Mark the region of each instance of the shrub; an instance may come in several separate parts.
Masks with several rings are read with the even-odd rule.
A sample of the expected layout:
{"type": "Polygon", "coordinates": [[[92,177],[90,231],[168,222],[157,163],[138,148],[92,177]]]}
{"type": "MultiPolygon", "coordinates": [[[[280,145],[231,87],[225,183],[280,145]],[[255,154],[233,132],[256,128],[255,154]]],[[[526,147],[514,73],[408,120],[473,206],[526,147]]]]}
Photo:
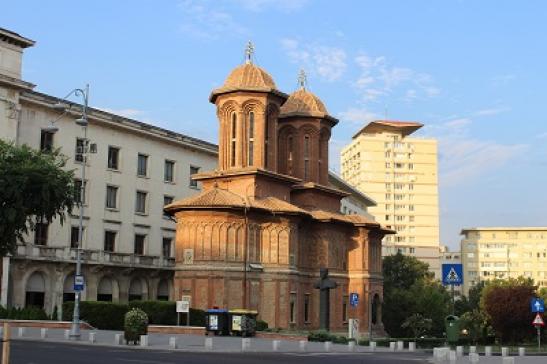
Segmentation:
{"type": "Polygon", "coordinates": [[[131,308],[138,308],[145,312],[148,317],[150,324],[163,325],[177,325],[177,319],[176,306],[175,302],[169,301],[132,301],[127,305],[131,308]]]}
{"type": "Polygon", "coordinates": [[[308,341],[324,342],[329,341],[339,344],[347,344],[349,339],[345,336],[332,334],[325,330],[319,330],[317,331],[313,331],[309,333],[308,337],[308,341]]]}
{"type": "Polygon", "coordinates": [[[3,319],[26,320],[48,320],[49,318],[48,316],[42,308],[32,306],[21,308],[14,307],[6,308],[0,306],[0,318],[3,319]]]}
{"type": "Polygon", "coordinates": [[[256,323],[256,331],[264,331],[268,329],[268,323],[262,320],[257,320],[256,323]]]}
{"type": "Polygon", "coordinates": [[[140,342],[140,335],[146,335],[147,333],[148,317],[144,311],[138,308],[132,308],[125,314],[124,323],[124,337],[127,343],[131,342],[134,344],[140,342]]]}

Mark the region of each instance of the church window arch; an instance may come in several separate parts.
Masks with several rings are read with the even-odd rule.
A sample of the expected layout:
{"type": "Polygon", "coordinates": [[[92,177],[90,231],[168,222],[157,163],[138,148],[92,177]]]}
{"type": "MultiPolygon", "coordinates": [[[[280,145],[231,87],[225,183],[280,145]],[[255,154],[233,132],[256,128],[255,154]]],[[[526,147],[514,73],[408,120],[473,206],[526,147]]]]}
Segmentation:
{"type": "Polygon", "coordinates": [[[311,135],[308,134],[304,135],[304,157],[303,155],[304,161],[304,180],[307,181],[310,179],[310,136],[311,135]]]}
{"type": "Polygon", "coordinates": [[[293,137],[294,136],[290,135],[287,138],[287,145],[288,161],[287,170],[289,175],[293,175],[293,171],[294,153],[294,148],[293,137]]]}
{"type": "Polygon", "coordinates": [[[237,131],[237,116],[235,112],[231,114],[231,127],[230,136],[231,134],[230,143],[230,166],[234,167],[236,163],[236,159],[237,131]]]}
{"type": "Polygon", "coordinates": [[[254,164],[254,136],[255,126],[254,113],[252,110],[249,114],[248,136],[248,165],[251,166],[254,164]]]}

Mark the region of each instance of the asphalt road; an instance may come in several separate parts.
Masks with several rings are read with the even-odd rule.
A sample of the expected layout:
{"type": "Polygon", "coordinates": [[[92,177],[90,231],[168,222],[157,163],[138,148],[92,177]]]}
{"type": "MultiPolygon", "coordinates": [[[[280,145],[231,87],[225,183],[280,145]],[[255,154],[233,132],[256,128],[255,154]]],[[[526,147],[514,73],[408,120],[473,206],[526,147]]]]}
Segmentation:
{"type": "Polygon", "coordinates": [[[408,363],[427,363],[425,355],[408,353],[373,353],[345,354],[323,353],[273,353],[269,354],[261,353],[202,353],[148,350],[84,345],[34,341],[16,341],[11,341],[11,357],[10,364],[88,364],[94,363],[107,364],[113,363],[118,364],[210,364],[236,364],[259,363],[263,364],[278,363],[288,364],[292,363],[307,364],[328,363],[337,364],[341,363],[360,364],[372,363],[385,364],[408,363]]]}

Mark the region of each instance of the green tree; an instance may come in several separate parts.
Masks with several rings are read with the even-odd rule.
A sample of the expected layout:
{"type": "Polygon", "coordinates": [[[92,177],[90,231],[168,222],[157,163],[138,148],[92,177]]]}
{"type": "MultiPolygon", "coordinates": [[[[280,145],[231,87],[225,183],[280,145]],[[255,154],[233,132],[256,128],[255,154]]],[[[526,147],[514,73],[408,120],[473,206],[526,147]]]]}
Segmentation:
{"type": "Polygon", "coordinates": [[[34,227],[35,221],[51,221],[57,217],[63,223],[66,211],[70,212],[74,203],[73,171],[62,170],[67,160],[57,151],[46,153],[34,150],[26,145],[18,146],[0,140],[0,257],[15,251],[17,241],[22,239],[24,234],[34,227]]]}
{"type": "Polygon", "coordinates": [[[428,265],[418,260],[414,257],[405,256],[400,253],[384,258],[383,264],[384,284],[383,320],[385,329],[393,337],[408,337],[413,333],[410,327],[401,325],[412,315],[417,314],[432,320],[431,332],[436,335],[441,335],[444,329],[444,318],[448,311],[448,305],[450,297],[446,290],[439,282],[433,281],[432,277],[428,270],[428,265]]]}
{"type": "Polygon", "coordinates": [[[417,313],[410,316],[405,320],[401,326],[402,328],[410,330],[413,334],[413,337],[416,339],[431,330],[432,326],[432,319],[426,318],[422,315],[417,313]]]}
{"type": "Polygon", "coordinates": [[[461,315],[460,327],[462,331],[463,330],[467,331],[467,335],[475,345],[480,339],[485,337],[488,326],[488,320],[485,314],[481,310],[475,309],[467,312],[461,315]]]}

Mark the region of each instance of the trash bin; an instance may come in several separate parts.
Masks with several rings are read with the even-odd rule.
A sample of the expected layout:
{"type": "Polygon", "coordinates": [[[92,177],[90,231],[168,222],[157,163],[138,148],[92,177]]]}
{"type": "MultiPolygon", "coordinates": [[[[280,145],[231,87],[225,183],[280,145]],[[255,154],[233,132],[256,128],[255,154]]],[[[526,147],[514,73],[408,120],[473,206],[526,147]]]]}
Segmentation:
{"type": "Polygon", "coordinates": [[[206,329],[206,336],[211,332],[215,335],[228,335],[229,331],[228,316],[228,311],[224,309],[210,309],[206,311],[205,323],[206,329]]]}
{"type": "Polygon", "coordinates": [[[459,339],[460,329],[460,321],[459,317],[452,315],[450,315],[445,318],[446,335],[448,343],[452,344],[456,344],[457,343],[459,339]]]}
{"type": "Polygon", "coordinates": [[[258,312],[254,310],[234,309],[229,311],[229,330],[231,335],[240,335],[243,337],[254,336],[256,329],[256,317],[258,312]]]}

